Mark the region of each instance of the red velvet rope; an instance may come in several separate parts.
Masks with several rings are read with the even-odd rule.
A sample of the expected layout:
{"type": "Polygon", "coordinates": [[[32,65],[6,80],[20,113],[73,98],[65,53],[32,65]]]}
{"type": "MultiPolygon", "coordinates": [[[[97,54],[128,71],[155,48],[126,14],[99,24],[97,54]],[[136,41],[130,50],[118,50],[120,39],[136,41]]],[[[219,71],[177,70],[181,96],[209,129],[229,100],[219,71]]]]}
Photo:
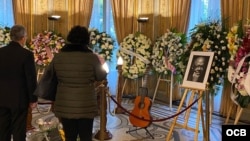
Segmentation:
{"type": "MultiPolygon", "coordinates": [[[[188,106],[178,113],[175,114],[165,118],[159,119],[150,119],[150,120],[139,117],[136,115],[130,112],[119,104],[110,94],[109,96],[113,101],[114,103],[124,111],[130,115],[131,115],[136,118],[144,121],[156,122],[160,122],[163,121],[168,120],[177,116],[181,114],[193,106],[201,97],[201,96],[195,100],[188,106]]],[[[38,102],[38,104],[42,105],[49,104],[53,104],[53,102],[38,102]]]]}
{"type": "Polygon", "coordinates": [[[150,120],[138,117],[138,116],[133,114],[133,113],[130,112],[119,104],[112,96],[109,96],[118,106],[119,107],[123,110],[130,115],[132,115],[132,116],[141,120],[153,122],[159,122],[167,120],[175,117],[181,114],[187,110],[188,109],[192,107],[190,106],[193,106],[201,97],[201,96],[195,100],[192,102],[194,103],[192,103],[184,109],[178,113],[177,113],[166,118],[158,119],[150,119],[150,120]]]}

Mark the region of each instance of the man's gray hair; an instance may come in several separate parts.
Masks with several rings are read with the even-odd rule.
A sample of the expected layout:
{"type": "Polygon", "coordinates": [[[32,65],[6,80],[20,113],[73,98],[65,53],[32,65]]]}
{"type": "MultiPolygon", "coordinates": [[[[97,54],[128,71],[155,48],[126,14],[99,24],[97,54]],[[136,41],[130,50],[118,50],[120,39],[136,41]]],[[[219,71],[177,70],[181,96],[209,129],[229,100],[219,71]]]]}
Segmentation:
{"type": "Polygon", "coordinates": [[[23,37],[27,36],[26,30],[24,26],[20,25],[15,25],[11,28],[10,33],[10,37],[12,41],[20,41],[23,37]]]}

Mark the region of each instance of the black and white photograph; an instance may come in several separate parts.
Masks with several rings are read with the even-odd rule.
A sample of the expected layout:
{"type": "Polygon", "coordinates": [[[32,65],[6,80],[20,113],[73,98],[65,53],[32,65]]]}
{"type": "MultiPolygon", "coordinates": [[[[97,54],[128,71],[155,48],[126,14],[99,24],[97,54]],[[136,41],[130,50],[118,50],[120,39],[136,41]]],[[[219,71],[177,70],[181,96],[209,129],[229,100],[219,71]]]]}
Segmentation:
{"type": "Polygon", "coordinates": [[[212,52],[208,52],[192,51],[190,55],[188,64],[186,70],[183,82],[183,86],[185,87],[199,89],[205,89],[205,87],[210,70],[213,58],[214,53],[212,52]]]}

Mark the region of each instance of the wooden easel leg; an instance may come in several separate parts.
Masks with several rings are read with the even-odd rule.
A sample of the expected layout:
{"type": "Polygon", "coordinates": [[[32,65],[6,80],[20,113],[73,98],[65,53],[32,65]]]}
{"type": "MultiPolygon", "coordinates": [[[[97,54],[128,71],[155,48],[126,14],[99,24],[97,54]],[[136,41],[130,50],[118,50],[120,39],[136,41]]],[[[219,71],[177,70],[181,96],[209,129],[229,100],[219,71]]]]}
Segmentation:
{"type": "MultiPolygon", "coordinates": [[[[197,117],[196,122],[195,135],[194,141],[197,141],[198,139],[199,127],[199,123],[201,115],[201,110],[202,106],[201,102],[202,104],[202,98],[199,98],[198,102],[198,106],[197,117]]],[[[201,94],[202,96],[202,93],[201,94]]]]}
{"type": "Polygon", "coordinates": [[[225,122],[225,124],[227,124],[229,120],[230,115],[232,110],[233,105],[231,104],[229,107],[229,108],[225,122]]]}
{"type": "MultiPolygon", "coordinates": [[[[187,109],[187,111],[185,113],[185,117],[184,126],[186,129],[188,122],[190,116],[191,108],[187,109]]],[[[192,91],[191,95],[188,102],[188,105],[192,104],[193,100],[194,100],[195,92],[196,91],[192,91]]]]}
{"type": "Polygon", "coordinates": [[[153,104],[155,99],[155,98],[159,85],[161,76],[159,76],[157,82],[156,86],[153,97],[152,102],[153,104]]]}
{"type": "MultiPolygon", "coordinates": [[[[169,132],[167,136],[166,141],[169,141],[172,134],[174,128],[177,120],[178,118],[178,116],[176,116],[173,121],[170,128],[169,132]]],[[[188,90],[189,89],[185,89],[184,93],[181,100],[180,104],[177,110],[177,113],[179,113],[181,109],[187,94],[188,90]]]]}
{"type": "Polygon", "coordinates": [[[121,94],[123,95],[125,87],[127,82],[127,78],[126,78],[123,85],[121,94]]]}
{"type": "Polygon", "coordinates": [[[242,113],[243,109],[243,107],[242,109],[239,105],[237,108],[237,112],[236,117],[234,123],[234,125],[237,125],[238,122],[242,113]]]}
{"type": "Polygon", "coordinates": [[[209,124],[213,123],[212,122],[212,115],[214,108],[214,95],[210,95],[210,99],[211,97],[210,102],[211,102],[210,105],[209,109],[210,111],[209,110],[210,116],[209,114],[210,119],[210,123],[209,124]]]}
{"type": "MultiPolygon", "coordinates": [[[[206,130],[205,121],[204,118],[205,120],[203,108],[202,107],[203,107],[201,102],[201,118],[203,132],[203,136],[206,137],[206,133],[205,128],[206,130]]],[[[207,139],[205,140],[207,141],[207,139]]],[[[206,118],[206,120],[207,120],[207,119],[206,118]]]]}

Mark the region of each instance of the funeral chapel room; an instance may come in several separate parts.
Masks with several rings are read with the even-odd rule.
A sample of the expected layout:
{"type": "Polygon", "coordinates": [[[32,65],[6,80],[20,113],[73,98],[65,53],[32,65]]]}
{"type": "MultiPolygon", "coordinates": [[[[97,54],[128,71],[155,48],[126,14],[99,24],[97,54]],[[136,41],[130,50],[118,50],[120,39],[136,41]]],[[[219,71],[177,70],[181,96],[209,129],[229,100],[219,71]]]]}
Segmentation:
{"type": "MultiPolygon", "coordinates": [[[[5,64],[19,58],[5,59],[9,56],[5,54],[14,41],[13,33],[15,25],[22,25],[26,30],[25,42],[22,46],[26,51],[32,54],[36,76],[36,86],[31,93],[37,100],[33,108],[28,106],[26,124],[26,141],[67,141],[67,135],[70,129],[65,129],[63,113],[57,112],[61,110],[60,104],[69,106],[69,117],[76,115],[74,107],[80,100],[85,105],[90,104],[86,109],[78,109],[82,111],[95,112],[95,116],[84,114],[93,119],[91,135],[93,141],[204,141],[226,141],[231,138],[244,141],[250,138],[250,11],[250,0],[244,0],[0,0],[1,5],[0,14],[0,64],[5,64]],[[77,64],[72,61],[78,55],[73,55],[77,51],[68,51],[67,48],[72,46],[85,47],[89,52],[84,54],[90,54],[95,57],[84,57],[83,64],[77,64]],[[87,30],[86,45],[74,44],[70,41],[78,41],[81,35],[70,36],[74,27],[81,27],[87,30]],[[56,80],[44,82],[52,64],[55,72],[53,76],[56,80]],[[36,90],[42,85],[49,87],[43,94],[37,94],[36,90]],[[58,63],[63,55],[72,55],[69,59],[60,62],[66,63],[67,67],[58,63]],[[104,79],[99,79],[98,70],[106,74],[104,79]],[[59,103],[60,99],[68,97],[68,101],[59,103]],[[89,72],[80,72],[79,69],[84,69],[89,72]],[[61,93],[68,95],[63,97],[61,93]],[[86,89],[79,93],[81,89],[86,89]]],[[[23,71],[8,69],[12,67],[0,67],[0,99],[8,103],[9,97],[15,99],[16,95],[12,95],[12,84],[6,87],[5,83],[12,81],[16,84],[19,76],[9,76],[7,72],[17,72],[22,75],[23,71]],[[11,91],[6,93],[6,88],[11,91]]],[[[5,105],[0,103],[0,124],[5,125],[3,121],[5,105]]],[[[75,141],[85,141],[79,127],[79,134],[75,141]]],[[[20,91],[25,88],[27,84],[22,84],[20,91]]],[[[13,134],[10,141],[16,141],[13,134]]],[[[26,74],[28,79],[33,74],[26,74]]],[[[0,134],[6,133],[2,129],[0,134]]],[[[28,102],[30,97],[25,96],[28,102]]],[[[19,97],[24,97],[25,93],[19,97]]],[[[18,66],[23,64],[14,64],[18,66]]]]}

